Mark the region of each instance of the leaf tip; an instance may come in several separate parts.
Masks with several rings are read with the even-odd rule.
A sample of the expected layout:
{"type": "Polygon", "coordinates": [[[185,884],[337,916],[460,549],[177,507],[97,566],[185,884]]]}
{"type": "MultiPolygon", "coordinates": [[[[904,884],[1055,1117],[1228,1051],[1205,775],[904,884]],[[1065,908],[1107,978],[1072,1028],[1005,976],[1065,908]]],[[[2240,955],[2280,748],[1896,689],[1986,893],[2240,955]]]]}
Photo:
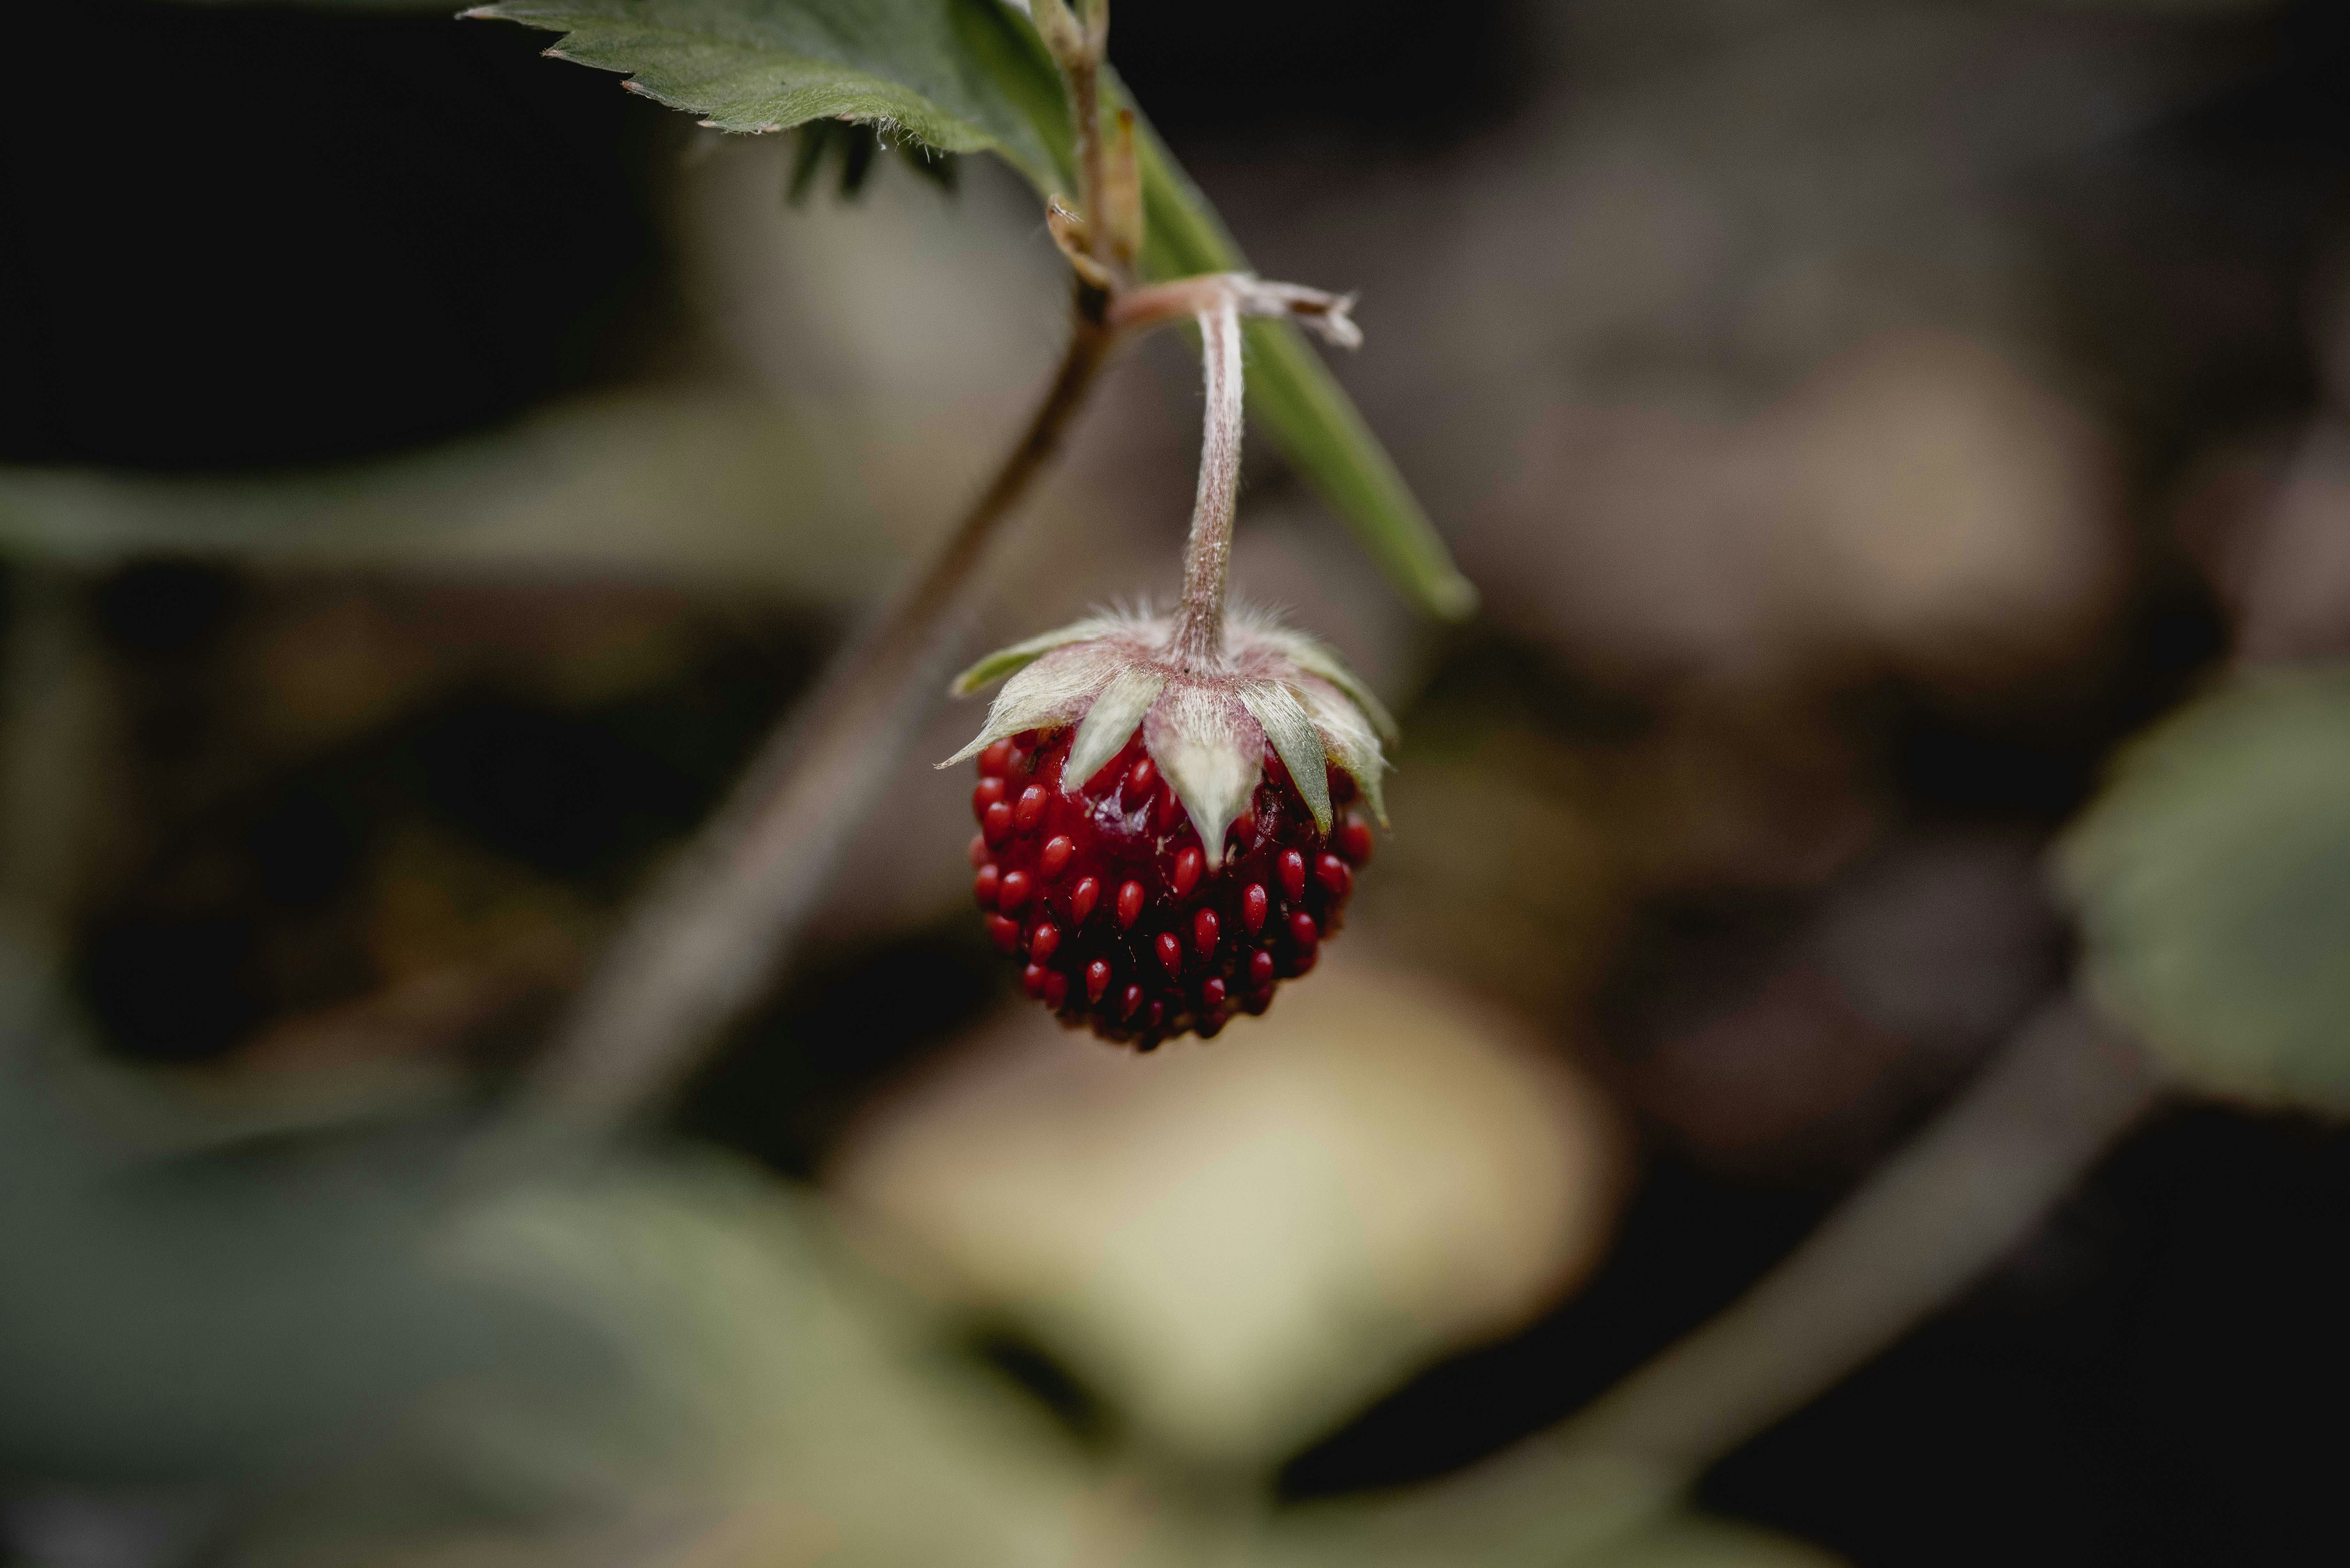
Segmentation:
{"type": "Polygon", "coordinates": [[[1465,621],[1472,617],[1480,607],[1481,597],[1477,589],[1467,578],[1453,571],[1448,571],[1435,576],[1426,584],[1425,591],[1430,610],[1440,619],[1452,622],[1465,621]]]}

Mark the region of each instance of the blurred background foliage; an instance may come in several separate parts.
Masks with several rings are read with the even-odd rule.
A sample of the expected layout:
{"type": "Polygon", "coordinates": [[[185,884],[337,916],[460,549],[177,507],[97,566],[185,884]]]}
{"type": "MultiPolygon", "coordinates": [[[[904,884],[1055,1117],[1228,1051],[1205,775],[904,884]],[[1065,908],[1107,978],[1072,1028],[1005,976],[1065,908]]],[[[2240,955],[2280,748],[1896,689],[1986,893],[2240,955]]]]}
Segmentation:
{"type": "MultiPolygon", "coordinates": [[[[2350,1141],[2306,1110],[2342,1104],[2344,657],[2350,643],[2350,432],[2342,406],[2350,17],[2320,0],[1587,0],[1122,6],[1117,65],[1267,275],[1361,289],[1371,350],[1336,368],[1452,543],[1488,613],[1451,630],[1420,620],[1264,442],[1251,451],[1235,580],[1332,639],[1405,717],[1394,817],[1327,969],[1214,1044],[1139,1063],[1066,1037],[1009,997],[967,906],[962,785],[910,765],[878,803],[802,953],[655,1137],[593,1163],[480,1170],[455,1154],[535,1050],[619,909],[843,637],[955,516],[1058,350],[1065,276],[1024,186],[983,158],[941,183],[837,133],[798,205],[793,138],[726,138],[537,55],[543,37],[415,8],[80,3],[10,20],[18,68],[0,109],[0,1551],[47,1568],[218,1563],[2309,1563],[2339,1554],[2332,1446],[2308,1434],[2344,1397],[2350,1141]],[[1385,1496],[1505,1452],[1735,1296],[2061,985],[2085,940],[2097,992],[2223,1104],[2172,1111],[2130,1141],[1990,1280],[1866,1371],[1709,1472],[1694,1515],[1633,1526],[1636,1479],[1558,1496],[1503,1465],[1397,1524],[1385,1496]],[[2046,871],[2125,738],[2190,701],[2145,742],[2046,871]]],[[[1197,370],[1173,338],[1124,357],[991,571],[979,632],[1004,641],[1115,596],[1167,592],[1191,492],[1197,370]]],[[[921,755],[951,753],[969,716],[939,711],[921,755]]]]}

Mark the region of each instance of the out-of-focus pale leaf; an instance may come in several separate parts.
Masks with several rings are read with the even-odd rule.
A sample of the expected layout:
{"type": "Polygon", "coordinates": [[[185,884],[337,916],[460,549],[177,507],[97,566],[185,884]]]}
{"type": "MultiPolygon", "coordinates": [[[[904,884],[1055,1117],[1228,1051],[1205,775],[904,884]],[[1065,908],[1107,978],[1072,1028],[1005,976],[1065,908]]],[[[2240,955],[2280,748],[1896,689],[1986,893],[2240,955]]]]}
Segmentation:
{"type": "MultiPolygon", "coordinates": [[[[874,122],[948,151],[995,151],[1045,195],[1070,193],[1071,130],[1059,77],[1024,15],[995,0],[506,0],[469,12],[566,34],[550,54],[628,75],[636,89],[730,131],[772,131],[825,117],[874,122]]],[[[1474,609],[1477,595],[1454,565],[1424,511],[1358,410],[1294,325],[1261,319],[1248,324],[1250,405],[1281,450],[1403,591],[1433,615],[1458,619],[1474,609]]],[[[1247,261],[1208,202],[1137,112],[1148,235],[1143,269],[1154,279],[1247,268],[1247,261]]]]}
{"type": "Polygon", "coordinates": [[[875,516],[846,457],[875,442],[875,431],[846,424],[832,408],[776,404],[703,390],[618,394],[549,407],[505,429],[409,454],[332,469],[266,475],[169,476],[71,468],[0,467],[0,552],[79,566],[102,566],[140,553],[232,554],[264,564],[319,568],[376,567],[500,571],[545,566],[640,573],[838,602],[858,602],[896,574],[912,540],[894,536],[875,516]]]}
{"type": "Polygon", "coordinates": [[[1057,71],[1025,18],[995,0],[503,0],[465,13],[470,16],[505,19],[566,35],[550,55],[628,74],[634,89],[725,130],[781,131],[818,118],[871,123],[946,151],[996,151],[1042,190],[1067,190],[1070,139],[1057,71]]]}
{"type": "Polygon", "coordinates": [[[1343,971],[1285,993],[1265,1018],[1240,1021],[1211,1048],[1171,1047],[1140,1074],[1126,1057],[1071,1051],[1066,1033],[1033,1009],[1014,1012],[957,1064],[872,1116],[841,1151],[827,1183],[853,1210],[879,1220],[941,1270],[934,1289],[1027,1332],[1152,1444],[1222,1468],[1274,1464],[1444,1352],[1521,1324],[1598,1261],[1623,1183],[1623,1145],[1605,1100],[1589,1082],[1561,1070],[1511,1023],[1454,990],[1394,974],[1338,950],[1328,961],[1343,971]]]}
{"type": "Polygon", "coordinates": [[[2350,671],[2248,676],[2188,707],[2122,752],[2106,788],[2059,848],[2058,872],[2080,915],[2091,992],[2194,1085],[2257,1102],[2350,1113],[2350,671]]]}

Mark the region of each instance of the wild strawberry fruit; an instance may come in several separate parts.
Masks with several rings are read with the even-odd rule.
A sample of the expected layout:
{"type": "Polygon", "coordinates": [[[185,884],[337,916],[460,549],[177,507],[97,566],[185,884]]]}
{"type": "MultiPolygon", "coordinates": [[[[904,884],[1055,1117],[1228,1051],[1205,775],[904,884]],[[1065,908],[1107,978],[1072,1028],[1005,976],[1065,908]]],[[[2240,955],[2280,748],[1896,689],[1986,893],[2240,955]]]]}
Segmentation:
{"type": "Polygon", "coordinates": [[[1280,979],[1305,973],[1339,924],[1357,874],[1371,856],[1368,816],[1385,822],[1379,785],[1390,722],[1373,696],[1318,642],[1244,610],[1232,615],[1216,647],[1177,651],[1178,621],[1139,614],[1097,617],[990,655],[956,680],[959,693],[1009,676],[979,737],[943,766],[978,756],[974,891],[994,941],[1020,967],[1024,988],[1068,1023],[1146,1051],[1188,1031],[1212,1038],[1235,1012],[1263,1012],[1280,979]]]}

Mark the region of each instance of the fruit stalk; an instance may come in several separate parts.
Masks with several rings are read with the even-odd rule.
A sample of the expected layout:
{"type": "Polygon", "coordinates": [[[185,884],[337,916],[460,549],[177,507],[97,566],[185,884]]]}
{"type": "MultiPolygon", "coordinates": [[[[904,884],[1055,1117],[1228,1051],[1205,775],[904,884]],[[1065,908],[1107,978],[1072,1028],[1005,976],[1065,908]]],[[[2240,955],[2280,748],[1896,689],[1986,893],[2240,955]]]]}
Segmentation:
{"type": "Polygon", "coordinates": [[[1238,305],[1229,293],[1220,293],[1196,315],[1201,337],[1205,400],[1201,457],[1192,522],[1187,544],[1175,651],[1187,669],[1203,673],[1217,670],[1223,659],[1226,595],[1243,426],[1243,372],[1238,305]]]}

